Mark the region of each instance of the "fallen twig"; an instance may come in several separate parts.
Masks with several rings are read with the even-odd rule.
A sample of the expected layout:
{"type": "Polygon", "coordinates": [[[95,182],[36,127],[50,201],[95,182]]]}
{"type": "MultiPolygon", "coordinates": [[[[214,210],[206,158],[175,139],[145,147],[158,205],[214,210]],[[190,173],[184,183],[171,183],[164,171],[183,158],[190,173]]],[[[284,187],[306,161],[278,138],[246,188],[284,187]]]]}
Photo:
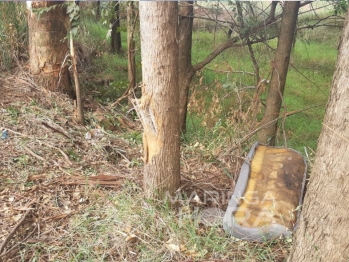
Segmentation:
{"type": "MultiPolygon", "coordinates": [[[[33,209],[30,209],[30,207],[35,201],[36,203],[36,199],[35,199],[31,201],[28,206],[29,209],[25,212],[23,216],[13,229],[9,235],[7,236],[3,242],[0,247],[0,253],[2,253],[2,252],[8,243],[19,228],[25,221],[25,220],[27,216],[30,212],[33,209]]],[[[2,257],[2,254],[1,255],[2,257]]]]}
{"type": "Polygon", "coordinates": [[[3,257],[4,257],[13,251],[14,249],[27,240],[34,234],[37,229],[36,226],[23,240],[19,242],[14,245],[7,251],[1,254],[0,253],[0,258],[3,257]]]}
{"type": "Polygon", "coordinates": [[[34,153],[32,150],[25,146],[22,147],[29,153],[29,154],[38,159],[44,162],[46,162],[48,161],[44,158],[34,153]]]}
{"type": "Polygon", "coordinates": [[[42,121],[41,124],[50,129],[60,134],[69,139],[71,139],[70,137],[63,132],[57,129],[42,121]]]}
{"type": "Polygon", "coordinates": [[[68,185],[84,185],[88,184],[93,185],[109,185],[107,186],[114,185],[120,185],[122,181],[118,180],[121,178],[115,176],[103,175],[96,175],[98,176],[84,177],[76,177],[76,176],[71,178],[67,181],[61,183],[61,184],[68,185]]]}
{"type": "Polygon", "coordinates": [[[56,149],[60,152],[68,163],[69,165],[73,165],[68,156],[63,150],[59,148],[49,144],[42,141],[39,141],[43,144],[51,148],[56,149]]]}

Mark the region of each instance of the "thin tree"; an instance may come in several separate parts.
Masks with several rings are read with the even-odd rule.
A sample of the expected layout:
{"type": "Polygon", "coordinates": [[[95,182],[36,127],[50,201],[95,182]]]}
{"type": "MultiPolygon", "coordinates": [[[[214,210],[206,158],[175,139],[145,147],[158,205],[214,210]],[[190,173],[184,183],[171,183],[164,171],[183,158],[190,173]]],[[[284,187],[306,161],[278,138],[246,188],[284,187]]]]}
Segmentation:
{"type": "Polygon", "coordinates": [[[97,1],[96,4],[96,8],[95,17],[97,21],[100,20],[101,16],[101,6],[100,2],[102,1],[97,1]]]}
{"type": "Polygon", "coordinates": [[[140,15],[141,47],[142,63],[142,97],[135,101],[137,111],[141,119],[144,130],[143,138],[144,152],[144,189],[147,197],[162,197],[168,193],[172,193],[179,187],[180,173],[180,154],[179,150],[180,144],[178,109],[179,100],[178,89],[178,25],[177,21],[178,11],[178,2],[152,2],[142,1],[139,3],[140,15]]]}
{"type": "Polygon", "coordinates": [[[195,73],[195,71],[192,65],[191,56],[192,42],[193,20],[193,2],[188,1],[186,2],[180,2],[179,7],[179,19],[178,17],[179,25],[179,60],[178,64],[179,70],[179,116],[180,130],[182,133],[186,133],[186,128],[187,108],[189,93],[189,89],[191,81],[195,73]]]}
{"type": "Polygon", "coordinates": [[[325,116],[314,163],[298,227],[295,235],[294,244],[288,260],[289,262],[300,261],[349,261],[348,231],[349,223],[348,211],[349,209],[349,200],[348,196],[349,188],[349,177],[348,173],[349,167],[349,108],[348,104],[349,98],[349,87],[348,83],[349,67],[348,51],[349,49],[349,14],[348,12],[340,43],[339,51],[329,99],[326,110],[325,116]]]}
{"type": "Polygon", "coordinates": [[[136,12],[134,5],[134,1],[128,1],[127,4],[127,46],[128,68],[128,78],[129,82],[128,87],[122,96],[118,98],[115,102],[110,105],[110,107],[113,107],[121,102],[123,99],[128,98],[128,104],[131,109],[133,106],[132,98],[134,95],[134,90],[136,86],[136,59],[135,61],[136,54],[135,37],[137,21],[138,21],[138,12],[136,12]]]}
{"type": "Polygon", "coordinates": [[[42,2],[28,2],[28,10],[29,47],[30,65],[30,70],[35,82],[39,85],[50,91],[62,92],[67,94],[71,97],[75,96],[68,70],[68,64],[64,63],[66,57],[68,53],[67,33],[69,28],[69,19],[65,6],[62,1],[44,1],[42,2]],[[40,9],[46,9],[39,17],[38,12],[40,9]]]}
{"type": "Polygon", "coordinates": [[[84,125],[84,118],[82,101],[82,97],[80,84],[78,76],[77,67],[77,61],[74,46],[73,34],[71,30],[70,33],[70,51],[72,62],[72,67],[74,79],[76,94],[76,119],[78,123],[84,125]]]}
{"type": "Polygon", "coordinates": [[[262,126],[266,126],[259,134],[259,141],[271,145],[275,144],[277,129],[278,119],[280,112],[281,105],[283,101],[283,96],[289,64],[293,41],[295,33],[300,3],[299,1],[289,1],[285,3],[283,11],[279,37],[274,61],[272,61],[272,66],[273,70],[269,88],[264,116],[260,124],[262,126]]]}
{"type": "Polygon", "coordinates": [[[120,28],[120,13],[119,15],[120,9],[120,1],[116,1],[114,4],[114,12],[110,21],[112,26],[111,29],[111,49],[112,53],[114,53],[121,54],[122,52],[121,35],[120,28]]]}
{"type": "Polygon", "coordinates": [[[129,1],[127,4],[127,40],[128,68],[128,76],[129,84],[127,92],[128,98],[128,103],[131,108],[132,106],[131,97],[135,88],[136,84],[136,71],[135,50],[136,52],[135,42],[134,38],[135,38],[136,23],[139,15],[135,15],[134,1],[129,1]]]}

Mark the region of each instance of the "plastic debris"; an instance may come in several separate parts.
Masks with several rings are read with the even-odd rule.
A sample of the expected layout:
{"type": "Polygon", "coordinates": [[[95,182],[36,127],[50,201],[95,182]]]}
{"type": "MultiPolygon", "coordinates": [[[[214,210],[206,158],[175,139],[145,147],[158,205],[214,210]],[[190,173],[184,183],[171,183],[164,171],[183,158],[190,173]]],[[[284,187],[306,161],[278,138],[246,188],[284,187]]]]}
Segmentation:
{"type": "Polygon", "coordinates": [[[3,130],[1,135],[1,139],[3,140],[9,138],[9,135],[7,130],[3,130]]]}

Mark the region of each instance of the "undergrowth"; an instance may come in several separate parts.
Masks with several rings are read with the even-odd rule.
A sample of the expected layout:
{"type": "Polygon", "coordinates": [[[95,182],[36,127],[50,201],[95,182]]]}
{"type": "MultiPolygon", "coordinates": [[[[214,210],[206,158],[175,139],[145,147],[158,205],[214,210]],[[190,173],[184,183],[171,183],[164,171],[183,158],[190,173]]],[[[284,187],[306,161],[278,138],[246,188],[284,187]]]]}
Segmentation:
{"type": "Polygon", "coordinates": [[[195,211],[187,203],[176,209],[171,208],[170,203],[162,202],[158,203],[143,197],[142,191],[137,185],[129,183],[122,189],[122,194],[108,193],[102,198],[96,199],[93,206],[89,207],[83,214],[74,216],[69,225],[70,238],[62,242],[62,248],[68,244],[66,256],[70,261],[150,261],[183,261],[187,259],[201,260],[207,258],[220,260],[227,259],[239,261],[282,261],[290,246],[289,240],[274,240],[263,243],[250,243],[227,237],[220,227],[204,227],[195,217],[195,211]],[[72,243],[71,240],[83,238],[83,242],[72,243]]]}

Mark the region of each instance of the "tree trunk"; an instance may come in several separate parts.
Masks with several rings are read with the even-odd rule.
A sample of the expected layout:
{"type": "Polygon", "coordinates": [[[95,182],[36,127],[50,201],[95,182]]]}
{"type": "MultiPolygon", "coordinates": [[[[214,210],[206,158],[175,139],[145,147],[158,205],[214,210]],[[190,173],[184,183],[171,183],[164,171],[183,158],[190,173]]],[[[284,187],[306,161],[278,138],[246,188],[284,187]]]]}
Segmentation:
{"type": "Polygon", "coordinates": [[[266,125],[268,126],[262,129],[259,135],[259,141],[266,144],[273,145],[275,144],[277,129],[277,122],[280,112],[286,80],[289,63],[293,40],[295,33],[296,26],[300,1],[287,1],[285,5],[283,12],[281,25],[275,59],[272,63],[273,70],[266,105],[264,117],[261,123],[261,126],[266,125]]]}
{"type": "Polygon", "coordinates": [[[349,206],[349,177],[348,173],[349,167],[349,113],[349,88],[348,84],[349,66],[348,54],[349,46],[349,14],[348,12],[338,54],[336,69],[333,80],[332,87],[328,103],[311,176],[298,227],[295,236],[294,244],[288,260],[289,262],[298,261],[349,261],[348,229],[349,225],[349,218],[348,214],[349,206]]]}
{"type": "Polygon", "coordinates": [[[178,33],[178,2],[151,2],[141,1],[139,4],[141,39],[142,71],[143,80],[142,93],[142,98],[136,101],[136,108],[141,118],[144,129],[143,139],[144,149],[144,189],[147,197],[163,197],[168,193],[172,193],[179,187],[180,173],[180,154],[179,149],[180,145],[179,122],[178,68],[178,45],[177,41],[178,33]]]}
{"type": "Polygon", "coordinates": [[[193,2],[189,1],[187,2],[180,2],[179,9],[179,61],[178,65],[179,69],[179,120],[181,134],[186,132],[187,107],[188,101],[190,84],[195,72],[191,62],[192,37],[193,23],[193,2]]]}
{"type": "Polygon", "coordinates": [[[129,82],[128,91],[128,101],[129,107],[133,108],[132,107],[132,104],[131,99],[136,83],[136,72],[135,51],[135,42],[134,38],[135,28],[137,17],[135,17],[134,3],[135,2],[131,1],[127,3],[127,34],[128,56],[128,78],[129,82]]]}
{"type": "Polygon", "coordinates": [[[50,91],[57,91],[65,93],[74,98],[74,91],[72,86],[67,64],[63,64],[68,51],[67,35],[69,24],[69,18],[66,12],[66,8],[60,4],[64,3],[60,1],[46,1],[42,2],[32,2],[31,8],[28,13],[29,41],[30,70],[35,82],[39,85],[50,91]],[[57,5],[55,8],[41,14],[40,19],[34,9],[38,9],[52,6],[57,5]]]}
{"type": "Polygon", "coordinates": [[[101,17],[100,5],[100,1],[97,1],[96,4],[96,12],[95,16],[97,21],[99,21],[101,17]]]}
{"type": "Polygon", "coordinates": [[[77,61],[75,53],[74,43],[73,34],[71,30],[70,32],[70,51],[72,62],[72,67],[74,79],[76,94],[76,119],[79,124],[84,125],[84,118],[82,100],[81,90],[77,69],[77,61]]]}
{"type": "Polygon", "coordinates": [[[111,49],[112,53],[114,53],[121,54],[122,52],[121,35],[120,30],[120,18],[119,11],[120,3],[121,2],[117,1],[115,3],[115,12],[111,20],[112,27],[111,36],[111,49]]]}

